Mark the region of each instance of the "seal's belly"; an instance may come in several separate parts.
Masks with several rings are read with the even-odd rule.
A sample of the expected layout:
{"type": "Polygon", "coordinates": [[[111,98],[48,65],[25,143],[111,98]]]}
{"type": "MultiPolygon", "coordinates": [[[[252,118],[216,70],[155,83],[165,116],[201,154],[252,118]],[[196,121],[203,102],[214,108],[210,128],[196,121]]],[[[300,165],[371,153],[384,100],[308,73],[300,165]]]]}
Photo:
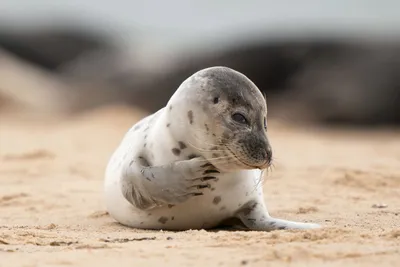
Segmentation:
{"type": "Polygon", "coordinates": [[[220,190],[216,188],[214,191],[209,192],[202,196],[195,197],[182,204],[154,210],[145,215],[149,216],[146,222],[146,227],[161,229],[203,229],[215,227],[223,220],[233,216],[238,209],[245,203],[249,201],[249,196],[246,197],[238,188],[228,192],[226,189],[220,190]]]}
{"type": "Polygon", "coordinates": [[[137,209],[124,199],[121,193],[117,197],[113,195],[114,204],[114,208],[110,209],[110,213],[112,217],[121,223],[135,228],[152,229],[178,230],[193,229],[205,229],[218,226],[222,221],[233,216],[240,207],[250,200],[254,200],[257,196],[262,194],[261,182],[259,183],[259,179],[260,172],[256,170],[243,171],[233,174],[228,174],[220,176],[218,181],[211,186],[213,190],[207,189],[204,191],[204,195],[195,197],[183,203],[174,206],[170,205],[165,207],[153,209],[146,211],[137,209]]]}

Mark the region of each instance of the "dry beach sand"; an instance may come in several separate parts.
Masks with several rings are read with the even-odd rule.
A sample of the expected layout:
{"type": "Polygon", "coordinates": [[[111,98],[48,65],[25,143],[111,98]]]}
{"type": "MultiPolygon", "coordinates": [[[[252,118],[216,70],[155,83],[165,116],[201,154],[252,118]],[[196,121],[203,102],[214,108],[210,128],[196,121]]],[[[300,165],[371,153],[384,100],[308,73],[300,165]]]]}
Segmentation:
{"type": "Polygon", "coordinates": [[[400,130],[331,130],[308,127],[291,127],[283,122],[270,121],[269,132],[276,158],[275,169],[267,175],[264,187],[270,212],[273,216],[295,220],[316,222],[323,225],[324,229],[308,231],[276,231],[272,232],[210,231],[159,232],[130,229],[115,223],[104,210],[102,197],[103,175],[107,160],[127,129],[145,114],[139,111],[122,107],[107,107],[69,118],[45,118],[0,111],[0,126],[0,266],[192,266],[302,266],[396,266],[400,261],[400,130]]]}

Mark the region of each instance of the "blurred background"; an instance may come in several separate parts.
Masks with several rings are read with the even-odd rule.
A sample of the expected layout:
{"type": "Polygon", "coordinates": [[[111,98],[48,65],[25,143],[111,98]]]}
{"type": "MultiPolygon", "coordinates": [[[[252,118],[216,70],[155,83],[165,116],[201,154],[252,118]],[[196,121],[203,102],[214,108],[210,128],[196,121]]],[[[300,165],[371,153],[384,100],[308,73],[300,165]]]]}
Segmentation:
{"type": "Polygon", "coordinates": [[[278,1],[189,0],[151,1],[45,0],[2,0],[0,6],[0,112],[16,108],[28,113],[57,114],[75,114],[105,105],[120,104],[138,107],[149,113],[163,107],[182,81],[201,68],[222,65],[236,69],[251,78],[267,96],[270,118],[330,125],[364,126],[373,127],[384,125],[396,126],[400,124],[400,2],[395,0],[379,1],[368,0],[302,1],[278,1]]]}
{"type": "Polygon", "coordinates": [[[213,0],[0,0],[0,265],[15,266],[111,266],[117,262],[121,266],[264,266],[271,262],[278,266],[370,266],[399,266],[400,224],[400,0],[213,0]],[[190,231],[181,233],[141,231],[119,226],[105,211],[103,185],[105,169],[110,158],[128,129],[140,119],[164,106],[183,80],[200,69],[220,65],[227,66],[246,74],[268,97],[269,140],[274,150],[273,171],[265,174],[264,196],[272,216],[298,221],[321,223],[325,229],[318,233],[251,233],[190,231]]]}

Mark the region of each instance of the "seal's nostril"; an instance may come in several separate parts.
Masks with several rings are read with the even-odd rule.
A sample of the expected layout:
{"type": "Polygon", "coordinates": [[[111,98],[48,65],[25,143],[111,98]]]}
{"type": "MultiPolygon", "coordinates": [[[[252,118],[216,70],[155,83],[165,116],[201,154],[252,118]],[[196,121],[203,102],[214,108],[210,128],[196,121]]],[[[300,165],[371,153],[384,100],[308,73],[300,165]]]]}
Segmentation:
{"type": "Polygon", "coordinates": [[[266,158],[268,162],[271,162],[272,158],[272,151],[271,147],[267,147],[266,152],[266,158]]]}

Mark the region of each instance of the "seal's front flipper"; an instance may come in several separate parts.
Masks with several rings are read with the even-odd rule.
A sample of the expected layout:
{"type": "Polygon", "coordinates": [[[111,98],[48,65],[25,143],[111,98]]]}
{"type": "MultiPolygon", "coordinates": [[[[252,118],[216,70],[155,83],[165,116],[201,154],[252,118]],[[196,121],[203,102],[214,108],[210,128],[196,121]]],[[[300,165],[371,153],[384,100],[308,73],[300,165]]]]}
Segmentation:
{"type": "Polygon", "coordinates": [[[121,182],[123,195],[134,206],[141,209],[147,209],[168,204],[177,204],[185,201],[192,197],[202,195],[204,190],[211,187],[210,183],[216,180],[216,176],[219,172],[214,167],[214,166],[202,158],[197,158],[175,162],[170,164],[158,166],[147,166],[141,156],[138,159],[131,162],[125,169],[121,182]]]}
{"type": "Polygon", "coordinates": [[[251,201],[247,203],[238,211],[236,216],[242,221],[245,226],[251,230],[265,231],[269,231],[283,229],[311,229],[320,228],[320,225],[316,224],[310,223],[295,222],[286,220],[273,218],[269,215],[267,210],[263,203],[255,201],[251,201]]]}
{"type": "Polygon", "coordinates": [[[136,178],[131,176],[121,176],[121,188],[122,194],[125,198],[130,203],[137,208],[144,210],[147,210],[159,206],[156,200],[145,190],[144,190],[142,186],[138,183],[136,178]]]}

